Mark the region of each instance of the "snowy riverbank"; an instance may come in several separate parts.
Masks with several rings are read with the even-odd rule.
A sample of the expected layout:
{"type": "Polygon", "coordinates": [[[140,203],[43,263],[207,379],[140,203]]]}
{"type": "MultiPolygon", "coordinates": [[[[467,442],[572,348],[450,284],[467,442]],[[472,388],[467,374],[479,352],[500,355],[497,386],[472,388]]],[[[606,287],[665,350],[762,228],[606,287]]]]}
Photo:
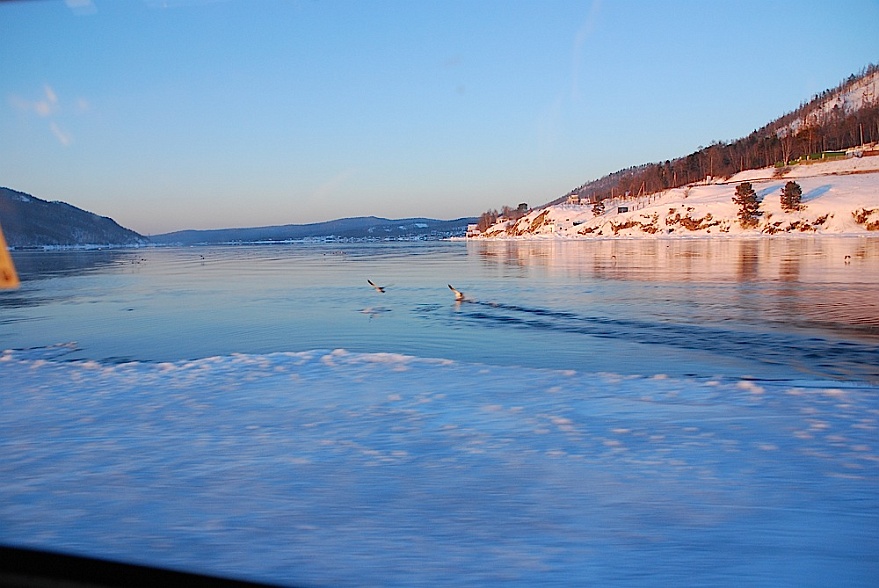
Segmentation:
{"type": "Polygon", "coordinates": [[[793,166],[781,176],[775,168],[744,171],[730,178],[673,189],[661,193],[638,197],[605,200],[605,213],[595,216],[592,205],[566,204],[534,210],[516,221],[497,223],[478,238],[540,238],[683,237],[756,236],[787,234],[809,234],[858,235],[879,234],[879,156],[872,156],[793,166]],[[759,224],[755,228],[743,229],[737,219],[738,207],[732,200],[737,184],[749,181],[761,200],[759,224]],[[796,181],[802,188],[802,210],[787,213],[781,209],[780,195],[785,182],[796,181]]]}

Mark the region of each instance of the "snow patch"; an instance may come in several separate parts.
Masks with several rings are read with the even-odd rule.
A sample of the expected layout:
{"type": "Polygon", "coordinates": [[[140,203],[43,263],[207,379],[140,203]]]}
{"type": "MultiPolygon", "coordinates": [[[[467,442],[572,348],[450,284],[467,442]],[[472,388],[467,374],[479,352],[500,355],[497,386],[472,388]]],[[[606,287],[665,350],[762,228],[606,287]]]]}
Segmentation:
{"type": "Polygon", "coordinates": [[[605,213],[595,216],[592,206],[563,204],[532,211],[516,221],[503,221],[489,228],[481,235],[470,238],[531,239],[647,238],[716,237],[805,234],[865,235],[879,230],[879,155],[793,166],[780,172],[775,168],[748,170],[725,180],[702,183],[635,198],[605,200],[605,213]],[[732,201],[737,184],[749,181],[761,199],[759,224],[753,228],[743,228],[738,219],[738,207],[732,201]],[[802,210],[786,211],[781,208],[780,195],[786,181],[797,180],[803,191],[802,210]],[[617,212],[622,207],[628,208],[627,212],[617,212]]]}

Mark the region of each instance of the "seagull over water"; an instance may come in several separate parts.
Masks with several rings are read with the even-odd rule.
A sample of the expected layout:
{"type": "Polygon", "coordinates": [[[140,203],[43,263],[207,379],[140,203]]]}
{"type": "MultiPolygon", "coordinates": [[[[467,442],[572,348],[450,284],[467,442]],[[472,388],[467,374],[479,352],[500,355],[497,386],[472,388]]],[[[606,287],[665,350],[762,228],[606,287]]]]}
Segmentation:
{"type": "Polygon", "coordinates": [[[454,293],[456,302],[461,302],[466,300],[465,295],[450,284],[448,284],[449,289],[454,293]]]}
{"type": "Polygon", "coordinates": [[[367,282],[378,292],[381,293],[385,293],[385,287],[383,286],[379,286],[374,283],[370,280],[368,278],[367,282]]]}

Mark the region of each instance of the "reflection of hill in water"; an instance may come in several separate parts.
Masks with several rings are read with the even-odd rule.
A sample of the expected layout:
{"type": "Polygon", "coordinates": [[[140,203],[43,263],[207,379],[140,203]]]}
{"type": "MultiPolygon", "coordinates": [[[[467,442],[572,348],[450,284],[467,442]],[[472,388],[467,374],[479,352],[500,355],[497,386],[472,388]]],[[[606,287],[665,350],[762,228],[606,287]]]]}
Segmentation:
{"type": "MultiPolygon", "coordinates": [[[[141,258],[137,252],[111,249],[109,250],[73,250],[51,251],[12,251],[11,255],[21,282],[21,289],[26,289],[29,282],[54,278],[80,275],[104,269],[120,263],[132,263],[141,258]]],[[[61,296],[48,297],[44,291],[42,298],[29,293],[25,294],[18,290],[0,291],[0,307],[10,308],[31,306],[48,302],[61,296]]]]}
{"type": "Polygon", "coordinates": [[[136,252],[114,249],[107,250],[73,250],[51,251],[15,251],[11,252],[18,274],[22,281],[35,280],[79,274],[103,268],[122,262],[134,261],[140,258],[140,254],[136,252]]]}
{"type": "MultiPolygon", "coordinates": [[[[594,284],[621,281],[657,282],[653,310],[660,314],[666,303],[689,304],[691,308],[690,320],[711,323],[728,314],[731,306],[747,323],[749,311],[786,325],[850,330],[869,338],[879,338],[879,299],[874,295],[879,287],[879,238],[823,238],[759,239],[652,240],[538,241],[468,241],[468,252],[509,276],[534,279],[563,279],[594,284]],[[734,300],[725,299],[731,286],[734,300]],[[722,305],[724,313],[714,313],[722,305]]],[[[646,302],[621,299],[617,303],[639,305],[646,302]]]]}

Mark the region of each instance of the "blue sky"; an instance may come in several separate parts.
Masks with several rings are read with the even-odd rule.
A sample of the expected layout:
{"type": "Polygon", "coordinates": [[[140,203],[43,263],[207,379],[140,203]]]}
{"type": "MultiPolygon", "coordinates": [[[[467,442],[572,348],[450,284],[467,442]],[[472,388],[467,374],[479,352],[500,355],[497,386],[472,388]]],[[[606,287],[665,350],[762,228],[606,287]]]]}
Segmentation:
{"type": "Polygon", "coordinates": [[[188,228],[238,227],[313,222],[351,216],[455,218],[522,202],[542,204],[587,181],[628,166],[677,157],[715,141],[740,138],[878,59],[879,1],[814,2],[466,0],[344,1],[322,0],[51,0],[0,3],[0,185],[91,210],[146,235],[188,228]]]}

